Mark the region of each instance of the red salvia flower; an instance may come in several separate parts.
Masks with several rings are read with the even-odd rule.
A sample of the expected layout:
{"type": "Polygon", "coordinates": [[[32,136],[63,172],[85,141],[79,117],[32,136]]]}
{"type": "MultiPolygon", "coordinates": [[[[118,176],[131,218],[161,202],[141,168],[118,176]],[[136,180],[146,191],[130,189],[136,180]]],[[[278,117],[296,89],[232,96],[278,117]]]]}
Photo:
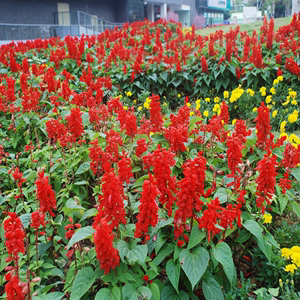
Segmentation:
{"type": "Polygon", "coordinates": [[[218,228],[216,226],[221,215],[220,213],[221,213],[223,209],[220,205],[219,199],[217,198],[216,198],[207,204],[207,208],[203,213],[202,217],[198,219],[198,225],[199,229],[206,229],[208,234],[207,236],[208,238],[208,242],[210,242],[211,237],[212,237],[216,234],[220,233],[221,230],[218,228]]]}
{"type": "Polygon", "coordinates": [[[7,250],[8,254],[12,255],[15,259],[17,257],[19,252],[24,254],[25,253],[25,249],[24,242],[25,235],[20,218],[18,217],[16,213],[8,212],[9,218],[5,219],[3,224],[5,233],[5,239],[6,239],[5,243],[7,250]]]}
{"type": "Polygon", "coordinates": [[[94,236],[94,240],[96,255],[99,261],[100,265],[100,269],[104,270],[105,274],[109,273],[111,269],[115,269],[120,264],[120,258],[116,249],[115,249],[113,244],[114,238],[111,227],[108,225],[107,221],[103,218],[101,213],[99,212],[94,221],[93,226],[95,230],[94,236]]]}
{"type": "Polygon", "coordinates": [[[265,148],[269,138],[270,138],[271,129],[270,120],[269,110],[262,101],[261,104],[259,108],[258,109],[258,114],[254,121],[256,122],[257,138],[257,146],[264,149],[265,148]]]}
{"type": "Polygon", "coordinates": [[[175,161],[174,157],[176,155],[169,150],[161,149],[160,145],[158,145],[158,149],[154,151],[154,152],[143,157],[144,168],[150,169],[151,166],[153,166],[153,171],[155,179],[156,179],[157,187],[161,194],[159,198],[159,202],[163,204],[166,203],[166,207],[168,211],[168,215],[171,216],[172,214],[172,207],[175,200],[176,188],[176,177],[171,175],[171,167],[175,165],[175,161]]]}
{"type": "Polygon", "coordinates": [[[38,178],[35,182],[35,183],[37,187],[36,191],[37,197],[40,203],[40,211],[43,213],[49,212],[51,216],[55,216],[52,210],[57,208],[56,207],[56,198],[55,193],[51,186],[49,182],[48,176],[44,176],[44,171],[43,171],[38,174],[38,178]]]}
{"type": "Polygon", "coordinates": [[[139,213],[137,217],[138,221],[136,224],[136,231],[134,235],[136,239],[144,236],[146,240],[149,240],[149,233],[148,235],[149,226],[156,226],[158,221],[158,206],[156,200],[156,198],[160,193],[155,184],[153,176],[149,173],[149,180],[144,180],[143,187],[142,196],[140,200],[139,213]]]}
{"type": "Polygon", "coordinates": [[[208,71],[208,67],[207,62],[205,56],[202,56],[201,61],[202,67],[202,71],[205,73],[209,72],[208,71]]]}
{"type": "Polygon", "coordinates": [[[126,214],[124,207],[123,199],[125,199],[125,197],[122,183],[118,176],[116,176],[113,168],[108,168],[102,178],[102,195],[99,195],[98,199],[100,203],[101,210],[103,210],[103,216],[105,216],[107,222],[111,222],[110,225],[111,229],[118,227],[119,223],[125,224],[126,222],[125,216],[126,214]]]}
{"type": "Polygon", "coordinates": [[[259,173],[259,175],[257,179],[256,178],[257,187],[256,191],[257,190],[256,194],[258,198],[257,199],[256,204],[257,202],[257,207],[262,207],[263,213],[265,209],[264,202],[265,200],[267,204],[270,204],[270,201],[274,194],[274,190],[276,183],[276,174],[277,176],[276,168],[277,164],[275,155],[271,155],[270,151],[268,151],[268,153],[264,155],[264,158],[258,162],[256,169],[259,173]]]}
{"type": "Polygon", "coordinates": [[[82,111],[81,113],[80,108],[76,107],[78,108],[75,108],[71,109],[71,113],[67,118],[68,123],[67,128],[68,126],[68,131],[71,133],[75,140],[81,136],[83,134],[84,130],[82,122],[82,116],[81,118],[82,111]]]}
{"type": "Polygon", "coordinates": [[[21,178],[23,177],[23,173],[21,173],[18,167],[16,167],[13,174],[12,175],[15,181],[20,188],[22,187],[23,182],[27,181],[26,180],[25,178],[21,178]]]}
{"type": "Polygon", "coordinates": [[[287,143],[285,147],[283,155],[284,157],[282,161],[282,165],[286,168],[294,168],[298,165],[299,161],[298,158],[298,151],[291,143],[287,143]]]}
{"type": "Polygon", "coordinates": [[[286,190],[289,189],[293,188],[292,187],[291,182],[292,184],[292,180],[289,179],[289,173],[287,172],[284,173],[284,178],[280,178],[279,185],[282,189],[282,194],[286,194],[286,190]]]}
{"type": "Polygon", "coordinates": [[[141,139],[137,140],[137,142],[136,154],[139,158],[146,150],[147,152],[148,147],[145,139],[141,139]]]}
{"type": "Polygon", "coordinates": [[[124,155],[118,163],[118,174],[119,178],[122,182],[126,182],[128,185],[130,182],[130,178],[134,177],[133,176],[132,172],[131,159],[128,157],[127,157],[124,155]]]}
{"type": "Polygon", "coordinates": [[[184,226],[188,218],[191,218],[195,216],[195,213],[200,211],[202,207],[203,203],[200,199],[201,196],[204,195],[204,184],[206,173],[205,174],[206,166],[206,159],[203,157],[201,152],[199,152],[197,157],[193,160],[189,160],[184,163],[183,168],[184,178],[178,182],[178,187],[179,191],[177,195],[177,203],[178,208],[175,213],[174,219],[175,227],[174,235],[175,239],[176,239],[183,234],[184,226]]]}
{"type": "Polygon", "coordinates": [[[45,217],[44,213],[40,212],[41,211],[36,211],[31,214],[31,223],[30,227],[34,228],[34,229],[38,230],[40,226],[46,227],[45,226],[45,217]]]}
{"type": "Polygon", "coordinates": [[[150,106],[150,119],[152,127],[151,131],[154,132],[159,132],[162,130],[163,120],[160,103],[160,96],[158,95],[154,95],[153,93],[152,97],[149,98],[151,99],[150,106]]]}
{"type": "Polygon", "coordinates": [[[5,277],[5,279],[7,282],[5,286],[6,298],[6,300],[25,300],[25,296],[22,291],[22,287],[19,285],[20,281],[20,280],[17,275],[12,277],[10,274],[6,274],[5,277]]]}

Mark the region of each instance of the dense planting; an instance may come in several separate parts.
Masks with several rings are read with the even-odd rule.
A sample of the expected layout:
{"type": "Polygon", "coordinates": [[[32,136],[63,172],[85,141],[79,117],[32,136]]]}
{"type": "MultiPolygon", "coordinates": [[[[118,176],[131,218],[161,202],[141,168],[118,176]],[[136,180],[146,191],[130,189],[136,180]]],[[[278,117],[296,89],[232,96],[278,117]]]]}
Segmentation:
{"type": "Polygon", "coordinates": [[[271,299],[272,295],[297,299],[300,288],[300,240],[287,234],[292,227],[295,236],[299,236],[300,139],[293,131],[299,129],[298,109],[300,68],[298,64],[300,49],[299,39],[300,15],[295,15],[290,25],[273,32],[273,21],[265,21],[260,33],[249,36],[237,29],[224,35],[219,31],[208,37],[197,36],[194,30],[182,30],[178,24],[161,22],[126,24],[121,30],[107,31],[99,36],[43,40],[1,46],[0,51],[0,221],[0,295],[6,299],[219,299],[271,299]]]}

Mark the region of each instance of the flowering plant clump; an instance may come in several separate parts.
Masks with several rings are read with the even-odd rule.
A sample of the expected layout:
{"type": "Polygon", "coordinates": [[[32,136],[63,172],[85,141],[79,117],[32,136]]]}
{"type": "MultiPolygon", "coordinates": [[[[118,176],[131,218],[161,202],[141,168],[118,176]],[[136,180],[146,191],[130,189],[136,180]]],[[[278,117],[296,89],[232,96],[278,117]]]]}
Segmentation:
{"type": "MultiPolygon", "coordinates": [[[[147,21],[133,23],[95,36],[70,37],[14,43],[0,47],[0,219],[4,227],[0,231],[0,299],[111,299],[125,300],[152,299],[222,299],[241,282],[240,273],[256,281],[261,265],[253,264],[258,258],[267,269],[276,265],[276,254],[281,249],[273,235],[283,218],[299,223],[300,139],[294,129],[298,128],[299,69],[296,58],[299,53],[299,44],[294,42],[299,35],[300,15],[295,15],[290,25],[274,32],[274,22],[265,20],[259,36],[254,32],[251,37],[237,28],[224,35],[220,30],[208,37],[197,35],[194,28],[182,31],[180,24],[161,20],[155,23],[147,21]]],[[[295,290],[300,290],[298,245],[283,245],[280,269],[287,276],[293,276],[295,290]]]]}

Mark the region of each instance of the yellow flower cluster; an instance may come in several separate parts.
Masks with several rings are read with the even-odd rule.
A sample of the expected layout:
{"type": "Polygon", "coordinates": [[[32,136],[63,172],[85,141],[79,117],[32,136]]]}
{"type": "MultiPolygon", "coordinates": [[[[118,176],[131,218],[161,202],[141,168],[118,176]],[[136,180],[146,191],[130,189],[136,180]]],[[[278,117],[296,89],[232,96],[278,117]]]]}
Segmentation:
{"type": "Polygon", "coordinates": [[[199,110],[201,106],[200,102],[202,101],[199,99],[197,99],[196,102],[196,110],[199,110]]]}
{"type": "Polygon", "coordinates": [[[262,96],[266,96],[266,86],[265,88],[264,86],[260,88],[260,92],[262,96]]]}
{"type": "Polygon", "coordinates": [[[229,98],[229,92],[228,91],[224,91],[223,94],[223,95],[225,99],[228,98],[229,98]]]}
{"type": "Polygon", "coordinates": [[[150,108],[150,104],[151,100],[150,98],[146,98],[146,101],[144,103],[144,108],[149,109],[150,108]]]}
{"type": "Polygon", "coordinates": [[[268,213],[265,213],[263,216],[263,223],[270,224],[272,221],[272,215],[268,213]]]}
{"type": "Polygon", "coordinates": [[[282,257],[286,259],[291,261],[291,264],[288,264],[285,269],[286,272],[290,272],[294,275],[294,271],[298,269],[300,266],[300,247],[298,246],[294,246],[291,248],[285,248],[281,249],[282,257]]]}
{"type": "Polygon", "coordinates": [[[249,93],[251,97],[252,96],[256,93],[253,91],[253,90],[248,88],[247,91],[248,95],[249,93]]]}
{"type": "Polygon", "coordinates": [[[244,91],[244,89],[242,89],[239,85],[239,87],[233,90],[231,94],[230,101],[229,99],[230,103],[232,103],[236,101],[243,95],[244,91]]]}
{"type": "Polygon", "coordinates": [[[298,110],[294,110],[293,113],[288,116],[288,121],[291,123],[297,122],[298,120],[298,110]]]}

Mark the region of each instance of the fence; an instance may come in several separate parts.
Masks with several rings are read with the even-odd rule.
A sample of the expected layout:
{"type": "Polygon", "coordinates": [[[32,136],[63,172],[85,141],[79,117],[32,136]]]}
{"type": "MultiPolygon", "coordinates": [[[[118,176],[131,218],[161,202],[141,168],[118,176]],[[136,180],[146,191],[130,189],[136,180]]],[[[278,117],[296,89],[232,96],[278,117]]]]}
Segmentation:
{"type": "Polygon", "coordinates": [[[115,27],[119,28],[122,27],[122,24],[118,24],[86,25],[85,26],[79,25],[63,25],[29,24],[6,24],[0,23],[0,40],[28,40],[40,38],[45,39],[52,37],[59,37],[63,38],[68,35],[75,36],[81,36],[82,34],[89,35],[97,35],[107,29],[114,29],[115,27]]]}

